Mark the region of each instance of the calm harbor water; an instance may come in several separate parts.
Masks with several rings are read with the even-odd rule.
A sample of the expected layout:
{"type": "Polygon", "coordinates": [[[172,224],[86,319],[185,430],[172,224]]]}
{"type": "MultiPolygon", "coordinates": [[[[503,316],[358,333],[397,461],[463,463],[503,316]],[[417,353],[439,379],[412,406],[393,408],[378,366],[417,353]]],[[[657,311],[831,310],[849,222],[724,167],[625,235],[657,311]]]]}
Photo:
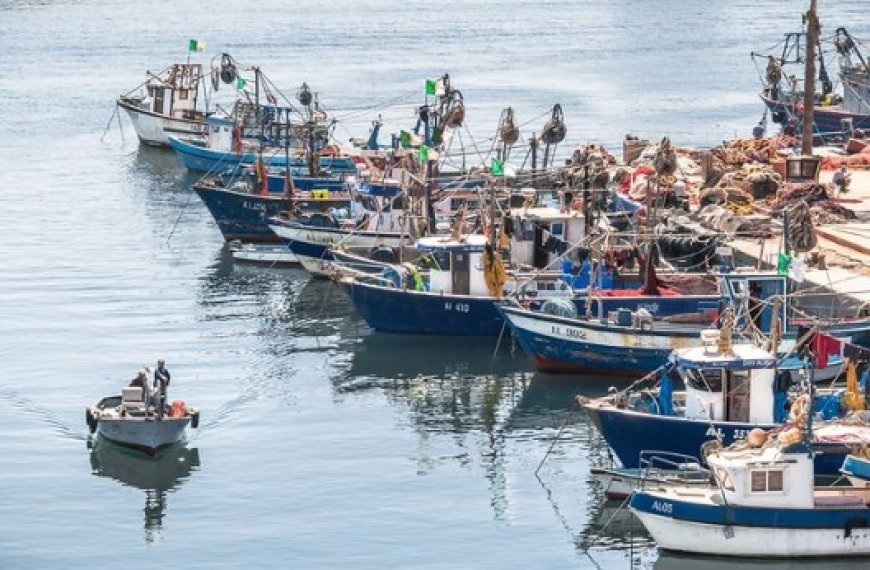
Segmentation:
{"type": "MultiPolygon", "coordinates": [[[[642,529],[618,504],[605,504],[587,469],[608,456],[605,447],[581,413],[569,414],[575,394],[603,394],[614,380],[543,377],[505,344],[493,360],[494,342],[374,335],[357,316],[343,293],[328,283],[309,281],[302,271],[234,266],[213,223],[188,186],[193,181],[171,152],[139,147],[126,121],[123,141],[116,125],[100,140],[115,97],[165,65],[184,57],[188,38],[204,39],[209,54],[228,51],[244,62],[255,63],[288,92],[306,80],[344,122],[337,134],[362,136],[379,112],[393,131],[414,120],[409,104],[369,110],[374,103],[409,93],[422,96],[423,79],[447,72],[466,97],[469,131],[482,140],[492,135],[501,108],[512,104],[528,138],[552,103],[562,103],[568,128],[568,147],[590,139],[617,147],[626,132],[704,146],[749,131],[762,114],[749,50],[767,48],[799,24],[805,1],[767,0],[698,3],[694,0],[632,1],[369,2],[153,2],[134,7],[126,1],[2,1],[0,35],[0,226],[4,231],[0,284],[0,458],[0,568],[105,568],[115,564],[155,567],[430,567],[434,568],[697,567],[699,560],[660,555],[642,529]],[[172,395],[200,408],[204,420],[185,445],[150,460],[110,445],[89,446],[83,410],[162,355],[173,373],[172,395]],[[569,422],[537,480],[534,473],[560,426],[569,422]]],[[[820,2],[826,31],[845,24],[859,37],[870,36],[865,1],[820,2]]]]}

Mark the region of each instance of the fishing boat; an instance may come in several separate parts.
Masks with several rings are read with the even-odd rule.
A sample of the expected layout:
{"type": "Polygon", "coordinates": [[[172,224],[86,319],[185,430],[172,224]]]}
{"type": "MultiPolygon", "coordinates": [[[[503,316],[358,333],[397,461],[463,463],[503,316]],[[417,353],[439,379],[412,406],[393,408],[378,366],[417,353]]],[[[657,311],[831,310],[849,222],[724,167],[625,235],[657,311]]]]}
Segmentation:
{"type": "Polygon", "coordinates": [[[299,265],[298,257],[294,254],[285,246],[281,244],[245,243],[238,241],[233,241],[228,244],[229,250],[234,260],[236,261],[273,266],[278,265],[299,265]]]}
{"type": "MultiPolygon", "coordinates": [[[[251,166],[258,160],[263,160],[268,167],[273,168],[277,167],[306,168],[306,160],[300,152],[294,152],[288,157],[281,146],[262,146],[258,143],[249,144],[237,143],[234,150],[233,144],[216,146],[208,141],[213,140],[211,136],[204,140],[197,138],[187,138],[170,136],[167,143],[175,150],[184,166],[191,171],[208,172],[235,172],[240,165],[251,166]]],[[[349,156],[331,156],[319,157],[319,165],[321,169],[338,174],[357,174],[356,162],[349,156]]],[[[219,128],[222,135],[232,135],[235,124],[232,119],[220,117],[210,117],[206,120],[209,135],[215,134],[219,128]]]]}
{"type": "Polygon", "coordinates": [[[404,245],[409,245],[413,240],[406,228],[406,215],[401,206],[400,185],[395,181],[387,180],[380,182],[363,182],[355,187],[356,193],[354,204],[341,211],[334,210],[320,215],[289,217],[276,217],[269,220],[269,227],[299,258],[304,267],[320,273],[320,262],[333,260],[331,249],[338,246],[371,253],[385,247],[395,251],[404,245]]]}
{"type": "Polygon", "coordinates": [[[129,92],[120,96],[116,102],[117,106],[125,111],[130,118],[138,137],[143,143],[155,146],[169,146],[169,136],[200,137],[206,132],[205,120],[207,112],[205,104],[206,91],[208,82],[204,77],[202,64],[188,62],[184,63],[176,63],[157,73],[149,73],[146,81],[129,92]]]}
{"type": "Polygon", "coordinates": [[[715,485],[705,489],[694,486],[648,487],[632,493],[629,506],[662,549],[699,554],[742,557],[773,557],[870,556],[870,487],[815,486],[814,454],[811,448],[801,437],[799,428],[792,428],[769,443],[755,448],[746,445],[711,452],[706,457],[715,485]],[[797,432],[797,443],[790,437],[793,432],[797,432]]]}
{"type": "MultiPolygon", "coordinates": [[[[694,323],[668,322],[654,319],[648,308],[635,308],[620,304],[632,301],[620,297],[611,300],[607,310],[581,317],[576,313],[553,314],[517,307],[504,306],[502,310],[514,336],[539,371],[551,373],[587,373],[639,377],[664,364],[674,350],[697,346],[702,331],[710,326],[711,321],[699,318],[694,323]]],[[[721,300],[713,296],[696,299],[697,311],[708,312],[721,301],[738,308],[737,325],[752,331],[770,330],[775,323],[784,331],[781,348],[786,351],[794,345],[800,322],[792,322],[787,315],[787,301],[779,304],[779,309],[774,309],[774,303],[764,301],[775,298],[788,299],[786,278],[775,274],[753,273],[727,273],[719,275],[721,300]]],[[[834,320],[827,327],[832,335],[855,344],[866,345],[870,339],[870,319],[834,320]]],[[[834,371],[836,363],[832,362],[828,365],[834,371]]]]}
{"type": "Polygon", "coordinates": [[[798,131],[802,128],[804,101],[804,91],[794,74],[789,74],[787,69],[797,64],[804,65],[808,56],[818,65],[818,75],[812,79],[814,93],[812,115],[814,136],[824,139],[834,135],[842,137],[850,135],[853,131],[870,129],[870,66],[858,46],[862,44],[848,32],[846,28],[840,27],[834,32],[832,50],[807,49],[807,32],[787,32],[779,55],[752,53],[753,59],[765,62],[764,83],[760,96],[775,123],[793,127],[798,131]],[[837,53],[839,67],[838,75],[841,85],[841,92],[837,93],[828,73],[824,55],[830,52],[837,53]],[[816,79],[821,89],[815,88],[816,79]]]}
{"type": "Polygon", "coordinates": [[[123,388],[120,396],[108,396],[103,398],[93,406],[87,408],[85,416],[90,432],[116,443],[152,454],[179,441],[182,437],[187,426],[197,428],[199,423],[199,411],[194,408],[188,408],[183,401],[174,401],[163,410],[159,410],[156,401],[152,401],[147,389],[139,386],[127,386],[123,388]]]}
{"type": "Polygon", "coordinates": [[[709,471],[703,468],[697,458],[674,453],[653,450],[640,452],[639,468],[629,468],[617,466],[591,468],[590,473],[598,482],[608,500],[623,500],[634,491],[651,484],[657,486],[705,486],[709,484],[709,471]]]}
{"type": "MultiPolygon", "coordinates": [[[[627,389],[602,398],[578,398],[580,403],[623,467],[638,468],[640,455],[650,448],[693,457],[707,440],[718,439],[727,445],[745,436],[754,428],[772,429],[811,412],[832,420],[850,409],[843,406],[844,394],[851,394],[850,401],[858,402],[863,399],[864,387],[870,378],[865,372],[860,385],[856,378],[843,390],[837,390],[816,398],[811,405],[808,398],[792,398],[788,392],[792,384],[790,371],[778,369],[779,359],[773,354],[750,343],[731,344],[730,338],[710,329],[703,337],[701,346],[675,350],[669,363],[627,389]],[[685,383],[685,391],[674,391],[675,382],[685,383]],[[649,388],[648,382],[658,383],[658,388],[649,388]]],[[[817,473],[836,474],[848,450],[848,442],[855,441],[850,432],[839,433],[835,426],[816,429],[817,473]]]]}
{"type": "Polygon", "coordinates": [[[208,209],[226,241],[238,240],[246,243],[255,242],[280,244],[282,240],[269,228],[271,218],[281,216],[283,212],[296,212],[298,216],[319,216],[328,217],[328,212],[335,209],[349,208],[351,197],[349,183],[340,178],[299,176],[292,179],[293,188],[269,182],[268,188],[255,174],[243,175],[215,175],[203,177],[193,185],[193,189],[208,209]]]}

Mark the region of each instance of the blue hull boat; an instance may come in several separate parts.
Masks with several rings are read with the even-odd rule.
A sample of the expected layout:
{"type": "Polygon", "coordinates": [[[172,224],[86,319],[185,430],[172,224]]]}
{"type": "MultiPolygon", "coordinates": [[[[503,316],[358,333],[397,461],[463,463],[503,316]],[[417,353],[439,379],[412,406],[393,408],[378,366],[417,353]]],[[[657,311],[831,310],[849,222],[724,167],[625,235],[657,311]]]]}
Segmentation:
{"type": "MultiPolygon", "coordinates": [[[[185,167],[192,171],[211,172],[237,172],[241,166],[252,166],[259,156],[257,152],[235,152],[212,149],[197,141],[185,140],[169,136],[169,144],[177,153],[185,167]]],[[[283,149],[268,148],[260,155],[268,167],[306,168],[305,160],[301,157],[290,155],[288,159],[283,149]]],[[[357,168],[355,162],[349,157],[320,157],[320,168],[335,174],[357,174],[357,168]]]]}
{"type": "Polygon", "coordinates": [[[503,328],[503,321],[492,297],[479,297],[466,295],[434,294],[423,291],[408,290],[351,279],[343,279],[340,283],[351,298],[357,310],[371,328],[380,332],[464,336],[497,336],[503,328]]]}
{"type": "MultiPolygon", "coordinates": [[[[843,134],[843,120],[847,119],[852,121],[853,128],[865,130],[870,128],[870,114],[851,113],[834,107],[822,107],[816,106],[813,111],[814,135],[818,136],[843,134]]],[[[761,95],[763,102],[770,111],[775,122],[786,125],[792,117],[800,120],[802,113],[792,108],[788,101],[776,100],[761,95]]]]}
{"type": "MultiPolygon", "coordinates": [[[[635,327],[630,323],[623,325],[616,323],[557,316],[515,307],[502,307],[512,333],[539,371],[551,373],[587,373],[639,377],[665,364],[673,350],[697,345],[702,326],[679,325],[657,322],[649,328],[635,327]]],[[[866,346],[870,332],[870,321],[864,320],[830,326],[829,331],[833,336],[845,338],[855,344],[866,346]]],[[[797,329],[793,327],[783,335],[784,346],[792,345],[797,337],[797,329]]]]}
{"type": "Polygon", "coordinates": [[[335,205],[346,205],[350,199],[349,194],[342,192],[332,192],[327,199],[313,199],[310,192],[299,192],[289,199],[283,192],[264,195],[248,193],[205,183],[198,183],[192,186],[213,217],[226,241],[240,240],[244,242],[281,243],[281,239],[269,228],[268,220],[279,215],[283,211],[298,208],[303,211],[317,211],[335,205]]]}
{"type": "MultiPolygon", "coordinates": [[[[651,449],[664,449],[668,452],[693,456],[697,456],[703,444],[717,437],[727,446],[740,439],[744,439],[753,428],[776,429],[780,424],[758,424],[689,419],[676,416],[666,416],[622,409],[611,409],[584,404],[583,408],[622,465],[627,468],[640,468],[640,454],[651,449]]],[[[837,475],[850,449],[847,445],[832,443],[816,443],[814,447],[816,473],[826,475],[837,475]]]]}
{"type": "MultiPolygon", "coordinates": [[[[489,296],[432,293],[427,291],[417,291],[357,280],[346,280],[341,283],[351,297],[356,308],[370,326],[377,331],[412,334],[433,334],[475,336],[496,336],[502,333],[505,322],[501,310],[515,310],[509,307],[501,308],[503,301],[489,296]]],[[[698,305],[708,302],[707,296],[695,296],[662,298],[638,296],[620,298],[619,306],[643,307],[657,304],[658,316],[664,316],[698,311],[698,305]]],[[[625,361],[625,350],[616,350],[611,354],[602,355],[602,369],[612,373],[619,373],[619,368],[615,363],[625,361]]],[[[304,245],[298,242],[290,246],[292,251],[300,255],[318,254],[317,246],[313,244],[304,245]]],[[[585,310],[586,296],[578,296],[571,300],[578,310],[585,310]]],[[[320,254],[331,258],[331,252],[324,247],[320,254]]],[[[612,305],[606,302],[602,305],[605,310],[612,305]]],[[[693,333],[692,340],[697,339],[697,334],[693,333]]],[[[534,304],[540,306],[540,300],[534,304]]]]}

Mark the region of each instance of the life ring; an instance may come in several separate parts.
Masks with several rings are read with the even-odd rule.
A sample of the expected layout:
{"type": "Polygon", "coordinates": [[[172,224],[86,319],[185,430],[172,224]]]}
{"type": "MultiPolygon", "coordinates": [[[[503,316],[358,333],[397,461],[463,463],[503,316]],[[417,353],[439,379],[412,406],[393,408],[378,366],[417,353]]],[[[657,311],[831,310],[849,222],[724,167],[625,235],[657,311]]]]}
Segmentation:
{"type": "Polygon", "coordinates": [[[810,401],[810,397],[806,394],[801,394],[792,404],[789,413],[789,423],[796,424],[800,424],[805,422],[810,409],[811,402],[810,401]]]}

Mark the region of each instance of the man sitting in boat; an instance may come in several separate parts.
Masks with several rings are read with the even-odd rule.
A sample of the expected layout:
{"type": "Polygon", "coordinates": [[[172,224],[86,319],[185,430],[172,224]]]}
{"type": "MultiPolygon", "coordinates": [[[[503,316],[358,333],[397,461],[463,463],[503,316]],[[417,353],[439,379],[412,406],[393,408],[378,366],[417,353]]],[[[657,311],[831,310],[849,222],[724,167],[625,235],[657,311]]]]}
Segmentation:
{"type": "Polygon", "coordinates": [[[130,387],[140,387],[142,390],[142,401],[147,403],[150,393],[148,386],[147,374],[145,370],[140,370],[137,375],[130,383],[130,387]]]}
{"type": "Polygon", "coordinates": [[[157,363],[157,367],[154,372],[154,380],[153,385],[158,395],[157,401],[158,409],[158,413],[161,417],[163,415],[166,402],[168,386],[170,382],[171,376],[168,370],[165,366],[165,359],[159,359],[157,363]]]}

